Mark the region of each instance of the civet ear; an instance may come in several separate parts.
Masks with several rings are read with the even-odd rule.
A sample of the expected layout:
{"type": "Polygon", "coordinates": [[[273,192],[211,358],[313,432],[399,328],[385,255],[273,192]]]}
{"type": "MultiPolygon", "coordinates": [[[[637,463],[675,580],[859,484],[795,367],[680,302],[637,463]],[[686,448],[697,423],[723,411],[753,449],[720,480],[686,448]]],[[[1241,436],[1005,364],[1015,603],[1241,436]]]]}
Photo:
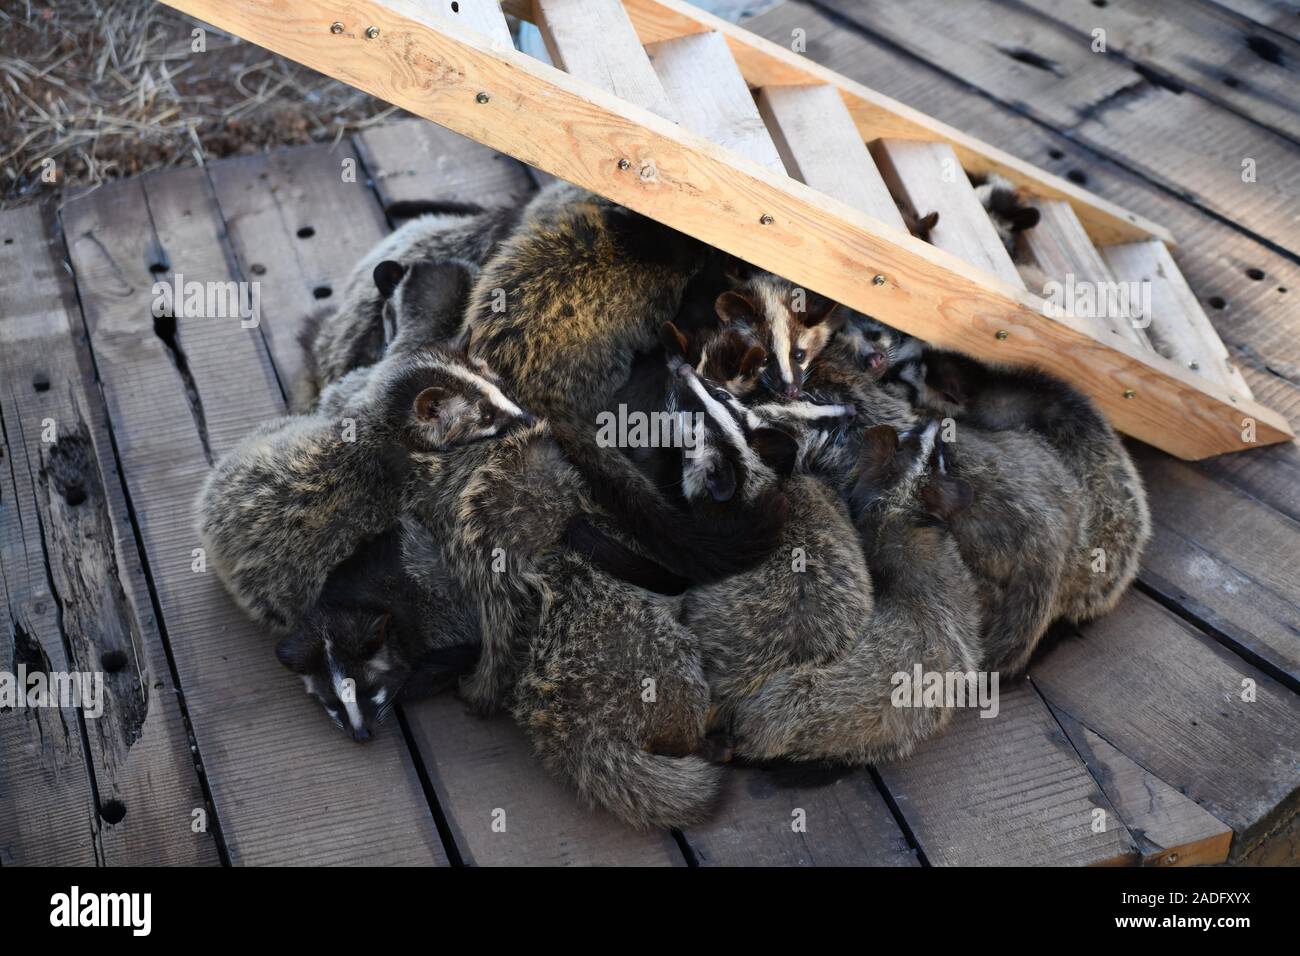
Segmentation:
{"type": "Polygon", "coordinates": [[[416,397],[413,404],[413,410],[416,417],[422,420],[433,420],[437,418],[440,406],[447,400],[450,394],[446,389],[436,386],[430,386],[421,391],[416,397]]]}
{"type": "Polygon", "coordinates": [[[377,264],[373,271],[373,277],[376,287],[382,298],[386,299],[390,297],[406,273],[407,267],[395,261],[385,260],[377,264]]]}
{"type": "Polygon", "coordinates": [[[666,353],[670,357],[686,359],[689,351],[689,343],[685,334],[673,322],[669,321],[664,323],[660,330],[660,339],[666,353]]]}
{"type": "Polygon", "coordinates": [[[934,517],[944,521],[948,521],[965,509],[969,508],[973,500],[973,487],[965,480],[944,476],[937,476],[921,489],[921,500],[927,512],[934,517]]]}
{"type": "Polygon", "coordinates": [[[786,477],[793,472],[797,461],[798,443],[793,437],[778,428],[765,427],[755,430],[750,437],[750,445],[763,461],[781,477],[786,477]]]}
{"type": "Polygon", "coordinates": [[[323,645],[319,639],[300,631],[283,638],[276,644],[275,653],[280,663],[292,672],[300,674],[310,674],[316,669],[316,665],[321,662],[323,654],[323,645]]]}
{"type": "Polygon", "coordinates": [[[882,424],[869,428],[865,431],[860,461],[864,471],[873,477],[880,477],[886,473],[893,461],[899,447],[898,432],[891,426],[882,424]]]}
{"type": "Polygon", "coordinates": [[[734,322],[754,322],[758,316],[758,310],[751,300],[741,293],[733,290],[729,290],[720,294],[715,301],[715,310],[720,320],[725,324],[730,324],[734,322]]]}

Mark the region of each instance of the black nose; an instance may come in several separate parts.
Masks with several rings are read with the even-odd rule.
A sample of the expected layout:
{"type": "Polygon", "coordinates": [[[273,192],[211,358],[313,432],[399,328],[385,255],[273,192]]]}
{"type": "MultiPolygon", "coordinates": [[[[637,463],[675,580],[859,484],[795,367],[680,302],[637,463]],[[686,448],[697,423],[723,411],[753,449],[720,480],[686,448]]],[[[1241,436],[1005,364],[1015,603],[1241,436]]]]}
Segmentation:
{"type": "Polygon", "coordinates": [[[368,742],[372,736],[370,730],[366,726],[361,728],[352,730],[352,737],[355,742],[362,743],[368,742]]]}

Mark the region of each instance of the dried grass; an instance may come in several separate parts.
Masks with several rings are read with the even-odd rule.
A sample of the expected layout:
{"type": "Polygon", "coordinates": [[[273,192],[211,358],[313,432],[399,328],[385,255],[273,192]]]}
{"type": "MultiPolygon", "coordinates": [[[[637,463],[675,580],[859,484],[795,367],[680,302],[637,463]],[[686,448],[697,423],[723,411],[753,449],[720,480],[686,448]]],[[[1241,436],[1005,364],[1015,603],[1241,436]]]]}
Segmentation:
{"type": "Polygon", "coordinates": [[[0,11],[0,207],[56,197],[63,190],[171,166],[203,163],[211,159],[285,145],[334,140],[396,114],[397,110],[367,95],[201,23],[153,0],[8,0],[0,11]],[[192,50],[194,29],[203,29],[204,53],[192,50]]]}

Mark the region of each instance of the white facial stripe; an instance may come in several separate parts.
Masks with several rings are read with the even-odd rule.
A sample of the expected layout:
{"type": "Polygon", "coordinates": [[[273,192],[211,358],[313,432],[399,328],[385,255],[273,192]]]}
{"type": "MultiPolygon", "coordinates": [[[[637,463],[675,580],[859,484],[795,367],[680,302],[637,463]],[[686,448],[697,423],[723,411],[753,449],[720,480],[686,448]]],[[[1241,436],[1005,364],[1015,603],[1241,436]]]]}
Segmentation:
{"type": "Polygon", "coordinates": [[[372,696],[372,703],[377,707],[382,707],[387,699],[387,688],[381,688],[372,696]]]}
{"type": "Polygon", "coordinates": [[[790,356],[791,348],[790,325],[793,320],[781,302],[776,298],[775,294],[765,290],[763,297],[768,308],[768,314],[772,331],[774,349],[782,382],[787,385],[794,381],[790,356]]]}
{"type": "Polygon", "coordinates": [[[753,407],[754,412],[761,417],[772,419],[790,418],[808,420],[843,417],[853,412],[853,406],[841,404],[824,404],[802,401],[785,403],[767,403],[753,407]]]}
{"type": "Polygon", "coordinates": [[[519,416],[523,414],[521,409],[507,398],[496,385],[485,378],[459,366],[451,365],[443,365],[443,369],[461,380],[473,385],[482,391],[493,405],[513,416],[519,416]]]}
{"type": "Polygon", "coordinates": [[[739,448],[745,448],[747,444],[739,426],[728,409],[711,396],[702,382],[694,374],[687,374],[688,385],[692,391],[703,404],[709,417],[718,423],[739,448]]]}

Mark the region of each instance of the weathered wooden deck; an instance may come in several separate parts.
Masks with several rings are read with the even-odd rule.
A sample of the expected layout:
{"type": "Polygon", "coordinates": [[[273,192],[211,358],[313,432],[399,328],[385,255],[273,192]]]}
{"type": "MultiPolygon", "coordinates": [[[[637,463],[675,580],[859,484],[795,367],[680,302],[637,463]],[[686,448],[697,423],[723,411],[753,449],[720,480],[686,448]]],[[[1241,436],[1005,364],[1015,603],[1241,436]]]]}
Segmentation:
{"type": "MultiPolygon", "coordinates": [[[[407,706],[372,744],[359,748],[333,729],[207,571],[195,570],[191,502],[208,466],[257,422],[279,413],[300,359],[294,338],[300,318],[326,301],[356,259],[387,230],[382,203],[429,196],[505,202],[534,188],[523,166],[418,120],[373,129],[335,147],[302,148],[122,181],[53,208],[29,207],[0,214],[0,668],[106,670],[110,698],[102,719],[43,710],[0,711],[0,864],[277,864],[941,864],[1293,862],[1300,853],[1300,450],[1291,444],[1190,465],[1133,445],[1150,490],[1157,528],[1138,585],[1110,617],[1061,638],[1002,699],[996,720],[965,711],[951,730],[906,761],[869,771],[731,769],[727,804],[708,827],[640,835],[583,808],[542,770],[510,721],[470,718],[451,695],[407,706]],[[247,331],[234,319],[152,320],[152,283],[184,280],[261,282],[262,328],[247,331]]],[[[960,4],[829,2],[780,6],[748,25],[780,43],[805,30],[808,56],[1164,224],[1183,240],[1175,256],[1260,399],[1295,420],[1300,409],[1300,109],[1290,72],[1300,60],[1300,20],[1268,0],[1109,1],[973,0],[960,4]],[[1091,27],[1107,27],[1110,55],[1090,52],[1091,27]],[[1241,181],[1244,158],[1256,160],[1256,181],[1241,181]]]]}

